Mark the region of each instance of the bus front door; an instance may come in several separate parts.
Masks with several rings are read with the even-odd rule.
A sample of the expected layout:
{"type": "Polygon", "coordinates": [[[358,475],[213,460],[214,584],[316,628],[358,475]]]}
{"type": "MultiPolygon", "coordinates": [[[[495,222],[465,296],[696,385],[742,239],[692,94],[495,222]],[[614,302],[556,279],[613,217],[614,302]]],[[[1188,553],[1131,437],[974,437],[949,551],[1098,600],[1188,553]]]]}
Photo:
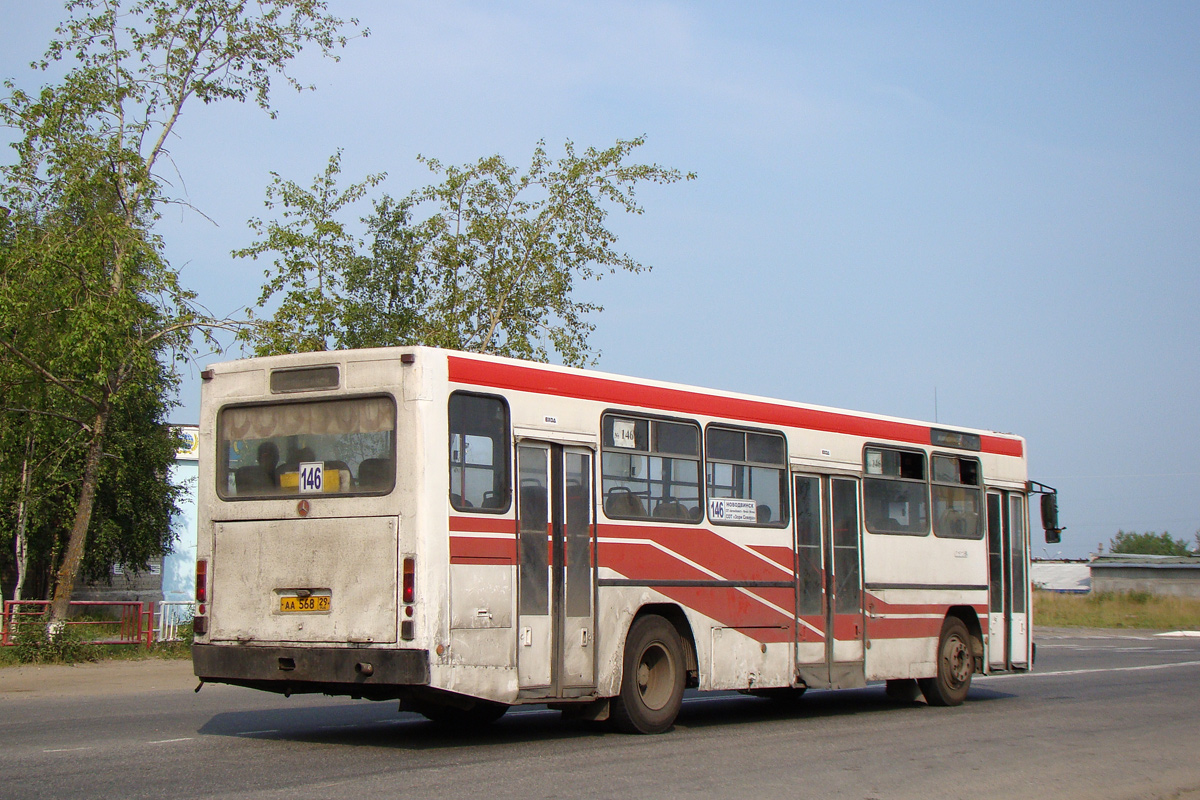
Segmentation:
{"type": "Polygon", "coordinates": [[[797,671],[808,686],[846,688],[864,685],[864,631],[859,536],[858,483],[852,478],[797,475],[794,479],[795,530],[797,558],[797,671]]]}
{"type": "Polygon", "coordinates": [[[572,697],[589,695],[594,687],[594,595],[592,455],[589,451],[552,444],[523,443],[518,449],[519,497],[518,653],[517,660],[520,691],[523,697],[572,697]]]}
{"type": "Polygon", "coordinates": [[[989,667],[995,669],[1024,668],[1028,666],[1029,637],[1028,584],[1026,565],[1026,549],[1027,527],[1024,495],[1016,492],[989,491],[987,497],[987,524],[989,559],[989,614],[988,657],[989,667]]]}

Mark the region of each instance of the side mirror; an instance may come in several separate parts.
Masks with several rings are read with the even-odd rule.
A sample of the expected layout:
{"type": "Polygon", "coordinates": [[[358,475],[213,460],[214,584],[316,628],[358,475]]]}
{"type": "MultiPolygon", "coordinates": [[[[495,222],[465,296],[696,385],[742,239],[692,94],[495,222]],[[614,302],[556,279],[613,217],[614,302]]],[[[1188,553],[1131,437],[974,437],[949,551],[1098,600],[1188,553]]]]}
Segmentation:
{"type": "Polygon", "coordinates": [[[1058,514],[1057,495],[1048,493],[1041,496],[1041,510],[1042,524],[1045,531],[1045,541],[1049,544],[1060,544],[1062,529],[1059,524],[1058,514]]]}

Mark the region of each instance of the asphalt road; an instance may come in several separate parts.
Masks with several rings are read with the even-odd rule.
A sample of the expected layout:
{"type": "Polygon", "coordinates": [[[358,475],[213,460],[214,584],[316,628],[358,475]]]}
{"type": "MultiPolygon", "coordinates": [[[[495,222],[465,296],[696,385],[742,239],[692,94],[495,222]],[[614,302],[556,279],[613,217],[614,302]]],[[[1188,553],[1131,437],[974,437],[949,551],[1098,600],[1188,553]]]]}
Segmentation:
{"type": "Polygon", "coordinates": [[[98,670],[33,682],[35,691],[0,669],[0,797],[245,798],[398,797],[444,798],[635,797],[876,798],[1200,798],[1200,638],[1164,638],[1150,634],[1040,632],[1036,674],[978,679],[963,707],[948,709],[893,704],[879,687],[843,692],[811,692],[793,707],[738,695],[689,696],[675,728],[662,736],[642,737],[612,733],[601,727],[563,723],[558,713],[540,709],[515,710],[491,728],[468,735],[448,735],[414,715],[397,713],[394,704],[299,696],[288,698],[209,684],[197,695],[178,664],[118,680],[98,670]]]}

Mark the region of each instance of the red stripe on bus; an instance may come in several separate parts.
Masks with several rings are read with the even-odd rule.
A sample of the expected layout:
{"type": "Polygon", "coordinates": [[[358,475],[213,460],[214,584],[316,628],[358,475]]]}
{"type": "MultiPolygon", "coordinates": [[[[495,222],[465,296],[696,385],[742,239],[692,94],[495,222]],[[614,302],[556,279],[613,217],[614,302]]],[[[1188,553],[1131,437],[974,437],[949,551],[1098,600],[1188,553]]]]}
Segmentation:
{"type": "MultiPolygon", "coordinates": [[[[454,382],[588,400],[688,414],[698,414],[772,426],[784,426],[924,445],[930,445],[930,427],[920,424],[870,418],[839,412],[797,407],[764,401],[718,396],[699,392],[634,383],[595,376],[562,372],[521,365],[498,363],[448,355],[449,379],[454,382]]],[[[1019,457],[1024,454],[1021,440],[982,434],[981,445],[984,452],[1019,457]]]]}
{"type": "Polygon", "coordinates": [[[791,575],[794,567],[795,553],[790,547],[749,545],[750,549],[761,554],[782,567],[791,575]]]}
{"type": "Polygon", "coordinates": [[[713,580],[711,575],[680,560],[672,554],[655,548],[648,543],[627,543],[601,539],[598,543],[598,566],[612,569],[628,579],[637,580],[713,580]]]}
{"type": "Polygon", "coordinates": [[[516,534],[516,519],[491,516],[482,517],[450,515],[449,520],[449,531],[461,532],[496,533],[516,534]]]}
{"type": "Polygon", "coordinates": [[[802,615],[801,619],[808,624],[800,626],[798,639],[799,643],[823,643],[825,640],[825,634],[826,618],[824,614],[819,615],[802,615]]]}
{"type": "MultiPolygon", "coordinates": [[[[773,560],[765,561],[710,530],[702,527],[692,526],[669,527],[662,525],[637,526],[607,523],[599,526],[601,543],[607,538],[626,538],[652,541],[674,554],[715,573],[723,580],[746,581],[793,581],[793,573],[773,560]]],[[[608,566],[601,557],[600,566],[608,566]]],[[[713,575],[703,575],[708,580],[713,575]]]]}
{"type": "MultiPolygon", "coordinates": [[[[868,612],[873,612],[878,614],[902,616],[907,615],[937,615],[939,620],[945,617],[952,605],[962,605],[957,603],[949,604],[944,602],[931,604],[889,604],[872,594],[866,593],[868,612]]],[[[970,604],[967,606],[974,611],[984,633],[988,631],[989,614],[987,604],[970,604]]]]}
{"type": "MultiPolygon", "coordinates": [[[[667,586],[653,588],[658,592],[681,604],[686,608],[715,620],[720,626],[738,629],[749,628],[760,632],[767,630],[784,635],[787,642],[794,634],[794,621],[790,615],[783,615],[736,589],[723,587],[675,587],[667,586]]],[[[748,634],[761,641],[755,634],[748,634]]]]}
{"type": "Polygon", "coordinates": [[[504,564],[511,565],[516,563],[516,539],[501,539],[477,537],[449,536],[450,564],[504,564]]]}
{"type": "Polygon", "coordinates": [[[940,634],[943,618],[869,618],[868,636],[872,639],[924,638],[936,639],[940,634]]]}

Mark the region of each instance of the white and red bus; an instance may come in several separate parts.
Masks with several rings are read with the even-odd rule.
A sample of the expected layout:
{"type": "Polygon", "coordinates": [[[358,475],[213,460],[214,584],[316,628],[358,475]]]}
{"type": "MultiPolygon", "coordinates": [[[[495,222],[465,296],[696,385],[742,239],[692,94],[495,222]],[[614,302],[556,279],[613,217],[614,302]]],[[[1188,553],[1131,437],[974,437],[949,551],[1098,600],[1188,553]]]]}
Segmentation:
{"type": "MultiPolygon", "coordinates": [[[[1028,670],[1032,664],[1027,497],[1046,488],[1028,481],[1023,438],[502,358],[419,347],[296,354],[216,364],[203,372],[195,668],[200,679],[286,693],[312,692],[394,700],[437,721],[488,721],[517,704],[544,703],[583,718],[612,719],[624,730],[658,733],[673,724],[685,688],[796,695],[808,688],[845,688],[886,680],[890,692],[949,706],[963,701],[973,674],[1028,670]]],[[[1055,496],[1042,504],[1048,537],[1058,537],[1055,496]]]]}

